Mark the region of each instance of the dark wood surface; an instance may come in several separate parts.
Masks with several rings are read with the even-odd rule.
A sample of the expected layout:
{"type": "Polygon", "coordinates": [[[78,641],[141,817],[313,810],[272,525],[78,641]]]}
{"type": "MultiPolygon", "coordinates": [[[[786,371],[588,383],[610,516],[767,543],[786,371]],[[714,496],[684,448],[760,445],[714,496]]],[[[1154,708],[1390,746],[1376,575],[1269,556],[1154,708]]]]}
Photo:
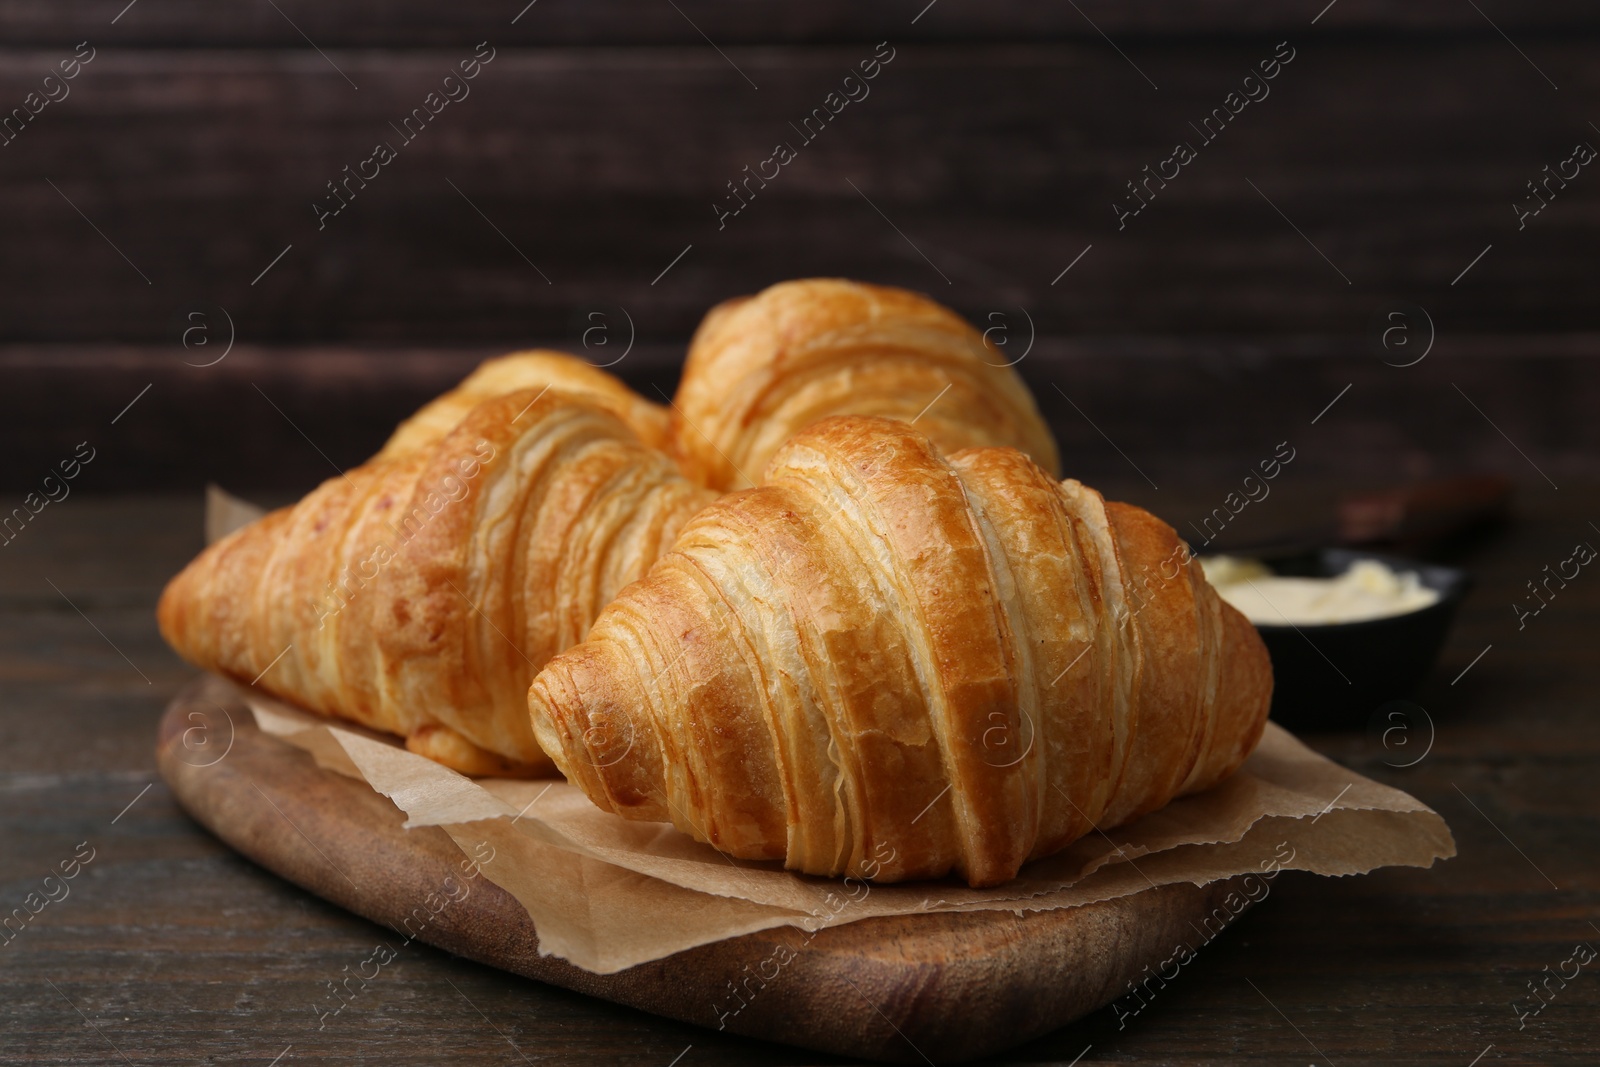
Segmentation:
{"type": "MultiPolygon", "coordinates": [[[[307,35],[322,45],[412,47],[454,42],[475,28],[501,28],[506,40],[525,45],[553,43],[704,44],[697,28],[725,44],[787,44],[876,39],[895,31],[915,40],[973,39],[990,40],[1092,38],[1096,29],[1138,35],[1266,33],[1304,26],[1327,2],[1272,3],[1267,0],[1219,0],[1201,7],[1178,0],[1154,0],[1135,6],[1111,0],[1078,0],[1077,5],[1041,5],[1022,0],[998,0],[982,5],[893,0],[867,5],[831,0],[804,5],[751,4],[735,0],[693,0],[678,7],[630,0],[546,0],[512,24],[528,0],[441,7],[423,0],[350,0],[335,6],[300,2],[279,5],[307,35]]],[[[200,0],[172,0],[116,21],[118,40],[140,45],[302,47],[306,40],[271,6],[228,9],[200,0]]],[[[1377,0],[1344,0],[1318,24],[1328,32],[1487,32],[1483,16],[1451,0],[1418,0],[1400,7],[1377,0]]],[[[110,25],[128,0],[15,0],[6,11],[16,45],[50,45],[110,25]]],[[[1540,4],[1490,6],[1496,23],[1509,30],[1544,32],[1600,25],[1595,9],[1581,0],[1548,0],[1540,4]]]]}
{"type": "Polygon", "coordinates": [[[1493,24],[1466,4],[1429,3],[1411,16],[1343,0],[1312,26],[1321,4],[1152,5],[978,5],[905,3],[861,15],[791,5],[538,3],[513,27],[518,4],[469,14],[436,5],[231,5],[138,3],[112,26],[108,2],[8,6],[0,107],[15,107],[85,38],[96,57],[0,154],[0,341],[136,341],[176,344],[189,309],[220,305],[251,343],[498,344],[567,336],[592,306],[626,307],[643,339],[680,339],[713,302],[788,277],[836,273],[929,290],[973,316],[1025,306],[1045,334],[1354,333],[1388,299],[1420,302],[1450,331],[1565,331],[1594,328],[1590,285],[1600,180],[1583,169],[1522,229],[1513,204],[1538,204],[1527,185],[1585,141],[1600,145],[1587,104],[1600,89],[1593,10],[1575,5],[1498,5],[1493,24]],[[353,166],[485,39],[496,59],[321,230],[312,205],[353,166]],[[895,59],[808,145],[793,128],[886,38],[895,59]],[[1207,145],[1193,129],[1283,41],[1296,57],[1207,145]],[[1201,153],[1122,229],[1111,206],[1185,139],[1201,153]],[[712,204],[786,139],[799,156],[722,228],[712,204]]]}
{"type": "MultiPolygon", "coordinates": [[[[1600,338],[1595,335],[1472,336],[1438,329],[1432,352],[1413,366],[1397,366],[1422,348],[1383,350],[1372,343],[1378,331],[1359,324],[1349,336],[1248,339],[1137,337],[1066,339],[1040,335],[1018,366],[1061,445],[1068,471],[1092,485],[1132,478],[1146,493],[1183,487],[1199,495],[1198,512],[1205,512],[1286,438],[1296,450],[1295,477],[1280,480],[1274,493],[1298,495],[1306,482],[1382,483],[1490,470],[1521,479],[1600,483],[1600,338]]],[[[510,346],[463,348],[335,346],[272,348],[242,343],[213,367],[191,365],[212,357],[173,346],[0,346],[0,426],[6,427],[6,448],[0,451],[0,515],[8,511],[82,441],[98,451],[73,486],[75,492],[200,492],[207,481],[274,499],[291,497],[369,456],[399,420],[458,381],[477,361],[510,346]]],[[[642,394],[661,403],[674,391],[685,345],[640,343],[611,368],[642,394]]],[[[553,341],[600,364],[614,357],[598,345],[588,350],[570,338],[553,341]]],[[[1015,352],[1027,349],[1026,324],[1013,316],[1015,352]]],[[[1424,341],[1425,323],[1412,312],[1417,346],[1424,341]]]]}
{"type": "MultiPolygon", "coordinates": [[[[702,946],[608,975],[595,975],[540,952],[536,926],[516,899],[493,884],[492,848],[479,856],[488,866],[480,877],[464,849],[438,828],[404,829],[405,813],[365,784],[319,768],[307,753],[258,731],[235,686],[209,675],[181,691],[160,722],[159,773],[184,810],[228,844],[271,871],[392,931],[382,952],[352,970],[351,981],[323,1000],[318,1029],[356,1004],[411,938],[496,968],[731,1035],[755,1036],[811,1049],[900,1063],[922,1063],[929,1050],[962,1061],[1002,1052],[1082,1017],[1125,994],[1127,985],[1160,968],[1208,920],[1207,937],[1217,937],[1248,903],[1242,880],[1170,885],[1095,904],[1050,911],[911,915],[836,924],[809,936],[796,927],[780,927],[702,946]]],[[[1247,887],[1252,896],[1271,883],[1257,880],[1247,887]]]]}
{"type": "MultiPolygon", "coordinates": [[[[421,945],[410,947],[336,1024],[318,1032],[314,1008],[330,978],[365,959],[385,931],[254,867],[186,818],[155,773],[155,727],[168,700],[195,675],[160,644],[150,612],[161,583],[200,546],[198,500],[80,497],[49,507],[0,556],[0,892],[14,908],[85,840],[96,852],[63,901],[49,904],[0,953],[0,1060],[24,1063],[121,1062],[113,1045],[132,1063],[271,1063],[345,1063],[532,1062],[667,1065],[827,1062],[818,1055],[704,1031],[494,971],[421,945]]],[[[1596,699],[1600,585],[1587,571],[1519,633],[1510,605],[1544,566],[1567,557],[1576,540],[1600,541],[1600,493],[1578,481],[1555,490],[1529,474],[1511,527],[1454,555],[1478,580],[1434,677],[1418,696],[1436,732],[1425,759],[1401,770],[1419,749],[1386,748],[1362,729],[1310,739],[1322,752],[1433,804],[1452,824],[1461,855],[1431,871],[1395,870],[1335,881],[1289,872],[1231,933],[1208,947],[1123,1030],[1111,1009],[1020,1048],[1014,1062],[1263,1063],[1472,1063],[1591,1063],[1600,1037],[1600,979],[1591,963],[1520,1030],[1513,1002],[1533,1006],[1526,984],[1560,968],[1580,941],[1600,948],[1600,729],[1596,699]]],[[[1206,496],[1126,483],[1103,485],[1173,516],[1206,506],[1206,496]]],[[[1263,516],[1292,503],[1287,494],[1268,498],[1263,516]]]]}

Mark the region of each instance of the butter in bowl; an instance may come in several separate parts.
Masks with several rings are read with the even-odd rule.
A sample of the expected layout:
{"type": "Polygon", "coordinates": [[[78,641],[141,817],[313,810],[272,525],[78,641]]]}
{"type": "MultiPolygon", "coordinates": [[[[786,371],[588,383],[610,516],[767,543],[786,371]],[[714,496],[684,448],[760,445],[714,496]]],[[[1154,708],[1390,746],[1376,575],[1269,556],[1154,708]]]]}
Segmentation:
{"type": "Polygon", "coordinates": [[[1470,584],[1465,573],[1455,568],[1417,563],[1345,548],[1328,548],[1268,564],[1225,555],[1202,559],[1206,574],[1221,596],[1254,622],[1271,656],[1275,678],[1271,717],[1288,728],[1304,730],[1363,729],[1372,711],[1389,701],[1410,697],[1436,663],[1455,613],[1470,584]]]}

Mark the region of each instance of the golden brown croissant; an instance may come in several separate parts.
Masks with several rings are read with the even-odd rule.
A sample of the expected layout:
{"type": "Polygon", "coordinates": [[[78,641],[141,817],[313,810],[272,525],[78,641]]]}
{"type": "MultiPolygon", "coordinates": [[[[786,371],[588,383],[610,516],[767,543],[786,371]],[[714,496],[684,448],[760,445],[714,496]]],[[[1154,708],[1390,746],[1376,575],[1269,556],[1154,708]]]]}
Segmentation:
{"type": "Polygon", "coordinates": [[[550,767],[530,732],[525,694],[534,674],[552,655],[580,639],[601,608],[663,552],[686,519],[713,495],[683,478],[667,454],[645,446],[613,412],[561,389],[523,389],[479,401],[444,435],[417,433],[414,447],[398,449],[326,482],[298,504],[278,511],[212,545],[168,585],[157,612],[168,643],[195,664],[251,682],[308,708],[407,737],[408,747],[470,774],[538,773],[550,767]]]}
{"type": "Polygon", "coordinates": [[[972,446],[1001,445],[1019,448],[1052,473],[1059,467],[1056,446],[1028,391],[1004,355],[960,317],[923,296],[903,290],[830,278],[779,283],[752,297],[727,301],[710,311],[694,336],[674,405],[669,445],[688,476],[717,490],[737,489],[759,482],[768,459],[795,433],[829,415],[877,415],[914,422],[946,454],[972,446]]]}
{"type": "Polygon", "coordinates": [[[384,458],[434,445],[453,429],[472,407],[483,400],[517,390],[552,388],[585,398],[619,416],[648,446],[665,447],[668,428],[668,409],[639,396],[613,376],[570,354],[547,350],[531,350],[486,360],[455,388],[433,400],[400,425],[377,456],[384,458]]]}
{"type": "Polygon", "coordinates": [[[1256,630],[1216,595],[1172,529],[1140,508],[1109,502],[1074,480],[1058,483],[1015,449],[979,447],[944,458],[917,429],[884,419],[842,416],[814,425],[779,450],[761,487],[723,497],[689,522],[668,554],[602,612],[586,641],[556,656],[535,679],[529,698],[536,736],[564,773],[602,807],[634,819],[665,820],[736,857],[777,860],[806,873],[898,880],[960,873],[975,887],[1003,883],[1025,862],[1222,780],[1237,769],[1262,735],[1271,691],[1270,663],[1256,630]]]}

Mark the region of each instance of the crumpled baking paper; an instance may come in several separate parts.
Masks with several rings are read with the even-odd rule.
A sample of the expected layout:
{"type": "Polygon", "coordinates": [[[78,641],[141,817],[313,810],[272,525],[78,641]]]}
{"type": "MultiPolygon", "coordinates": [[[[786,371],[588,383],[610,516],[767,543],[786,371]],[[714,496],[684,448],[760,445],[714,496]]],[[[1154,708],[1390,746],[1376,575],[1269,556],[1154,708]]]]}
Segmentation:
{"type": "Polygon", "coordinates": [[[948,911],[1030,911],[1078,906],[1181,881],[1199,885],[1239,875],[1294,868],[1326,875],[1360,874],[1382,866],[1426,866],[1456,853],[1451,833],[1441,816],[1405,793],[1367,779],[1315,753],[1274,723],[1240,771],[1211,790],[1178,800],[1121,828],[1092,833],[1062,852],[1026,865],[1016,880],[978,891],[954,880],[881,885],[795,874],[773,863],[735,860],[665,824],[633,822],[601,810],[565,780],[470,779],[405,749],[399,740],[321,717],[241,686],[261,730],[307,751],[322,767],[363,781],[392,800],[407,816],[406,827],[440,826],[470,855],[487,841],[496,857],[481,871],[522,903],[536,924],[542,950],[596,973],[610,973],[704,944],[784,924],[813,930],[872,917],[948,911]]]}

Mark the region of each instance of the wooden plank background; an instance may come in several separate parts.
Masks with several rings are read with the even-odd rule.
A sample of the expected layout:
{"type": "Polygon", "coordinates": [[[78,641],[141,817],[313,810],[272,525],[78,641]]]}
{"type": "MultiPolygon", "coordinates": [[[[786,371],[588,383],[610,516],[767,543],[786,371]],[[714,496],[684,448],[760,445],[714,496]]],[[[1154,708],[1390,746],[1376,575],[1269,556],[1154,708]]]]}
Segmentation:
{"type": "MultiPolygon", "coordinates": [[[[1207,339],[1183,341],[1161,338],[1040,339],[1018,366],[1054,430],[1069,471],[1095,486],[1132,482],[1135,489],[1182,488],[1219,496],[1286,438],[1297,450],[1294,481],[1368,485],[1489,470],[1536,488],[1600,480],[1600,368],[1591,357],[1596,338],[1563,335],[1525,338],[1443,336],[1428,357],[1413,367],[1389,366],[1360,342],[1337,338],[1207,339]]],[[[326,347],[283,349],[241,345],[214,367],[187,366],[200,354],[152,346],[61,351],[62,346],[13,346],[8,356],[24,390],[0,390],[0,421],[11,437],[7,462],[25,492],[85,440],[99,453],[74,484],[74,491],[200,491],[207,480],[270,500],[293,497],[374,453],[399,419],[499,349],[326,347]]],[[[640,344],[612,369],[644,395],[660,400],[675,388],[681,347],[640,344]]]]}
{"type": "MultiPolygon", "coordinates": [[[[1592,265],[1600,201],[1585,171],[1521,232],[1512,203],[1532,199],[1524,185],[1598,135],[1585,118],[1600,81],[1588,40],[1529,40],[1564,91],[1556,93],[1499,37],[1441,41],[1320,39],[1309,33],[1291,43],[1297,58],[1208,146],[1192,130],[1273,48],[1272,40],[1129,42],[1158,92],[1104,42],[894,45],[896,59],[809,145],[792,129],[873,49],[871,44],[739,49],[727,54],[762,88],[754,90],[710,46],[497,48],[495,61],[410,145],[392,129],[474,47],[327,53],[359,91],[311,49],[185,50],[101,46],[70,88],[1,151],[0,317],[8,340],[176,340],[173,317],[189,305],[221,304],[255,342],[373,341],[453,343],[563,337],[586,305],[622,304],[648,339],[682,338],[715,301],[786,277],[842,273],[929,290],[969,314],[1025,305],[1045,333],[1342,332],[1357,329],[1385,296],[1416,300],[1452,330],[1565,330],[1592,325],[1582,267],[1592,265]],[[1201,154],[1122,230],[1112,206],[1181,139],[1197,143],[1201,154]],[[721,230],[712,205],[781,141],[796,142],[798,158],[721,230]],[[312,205],[384,140],[401,154],[320,231],[312,205]],[[1458,285],[1450,283],[1487,244],[1497,246],[1458,285]],[[1056,285],[1051,282],[1089,244],[1095,247],[1056,285]],[[651,284],[687,245],[693,249],[659,282],[651,284]]],[[[69,48],[6,53],[0,100],[19,104],[69,48]]]]}
{"type": "MultiPolygon", "coordinates": [[[[1231,377],[1247,408],[1281,403],[1254,362],[1283,355],[1319,387],[1370,371],[1373,318],[1405,301],[1427,309],[1445,346],[1492,334],[1562,335],[1531,346],[1548,357],[1494,420],[1556,447],[1547,463],[1583,467],[1596,453],[1589,419],[1567,415],[1597,388],[1588,358],[1600,180],[1583,171],[1520,231],[1513,204],[1581,139],[1600,144],[1586,105],[1600,87],[1593,6],[1416,4],[1171,4],[809,5],[590,3],[544,0],[533,6],[218,4],[91,2],[8,6],[0,68],[0,107],[16,106],[84,39],[95,58],[0,154],[0,411],[10,443],[0,460],[0,491],[25,490],[62,447],[84,439],[148,382],[155,425],[133,431],[100,487],[188,489],[210,476],[261,489],[305,488],[316,464],[290,457],[304,442],[283,419],[234,423],[236,393],[256,374],[280,383],[306,433],[342,466],[365,454],[385,427],[460,371],[462,350],[485,354],[538,343],[574,348],[588,312],[604,308],[640,346],[621,371],[641,385],[669,387],[687,335],[711,303],[787,277],[835,273],[923,289],[985,325],[997,315],[1040,343],[1024,368],[1036,386],[1067,376],[1112,406],[1158,413],[1179,439],[1206,441],[1212,412],[1179,383],[1231,377]],[[495,57],[470,87],[320,231],[312,205],[444,77],[486,39],[495,57]],[[883,39],[895,50],[865,99],[850,105],[723,229],[712,206],[746,165],[758,164],[883,39]],[[1111,205],[1250,72],[1284,40],[1296,58],[1122,230],[1111,205]],[[193,311],[207,310],[219,345],[224,314],[240,349],[208,377],[181,365],[213,356],[178,344],[193,311]],[[1146,352],[1165,358],[1163,398],[1129,399],[1123,357],[1146,352]],[[308,369],[328,358],[371,371],[330,393],[308,369]],[[1541,388],[1555,378],[1576,386],[1559,399],[1541,388]],[[188,424],[214,437],[197,451],[188,424]]],[[[1095,474],[1104,441],[1078,441],[1067,405],[1040,400],[1095,474]]],[[[1360,475],[1380,438],[1363,429],[1344,446],[1360,475]]],[[[1216,468],[1248,456],[1199,451],[1183,461],[1216,468]]]]}
{"type": "MultiPolygon", "coordinates": [[[[877,39],[889,33],[910,40],[1095,39],[1099,30],[1114,34],[1223,36],[1303,27],[1327,7],[1327,0],[1218,0],[1202,5],[1163,0],[1131,5],[1114,0],[1080,0],[1068,5],[996,0],[981,4],[896,0],[868,4],[823,0],[803,5],[752,4],[744,0],[692,0],[675,12],[672,5],[624,0],[517,0],[440,5],[426,0],[351,0],[335,5],[317,5],[301,0],[278,5],[294,25],[266,4],[220,5],[202,0],[165,0],[119,18],[128,0],[17,0],[7,5],[8,40],[18,44],[53,43],[112,23],[125,43],[217,47],[233,45],[302,47],[306,42],[295,26],[323,46],[414,47],[457,41],[477,27],[492,28],[510,45],[609,43],[620,44],[703,43],[705,34],[724,44],[800,44],[877,39]]],[[[1509,31],[1559,31],[1600,26],[1600,12],[1581,0],[1549,0],[1536,4],[1491,3],[1478,10],[1454,0],[1418,0],[1402,5],[1373,0],[1342,0],[1318,22],[1319,32],[1491,32],[1484,18],[1509,31]]]]}

